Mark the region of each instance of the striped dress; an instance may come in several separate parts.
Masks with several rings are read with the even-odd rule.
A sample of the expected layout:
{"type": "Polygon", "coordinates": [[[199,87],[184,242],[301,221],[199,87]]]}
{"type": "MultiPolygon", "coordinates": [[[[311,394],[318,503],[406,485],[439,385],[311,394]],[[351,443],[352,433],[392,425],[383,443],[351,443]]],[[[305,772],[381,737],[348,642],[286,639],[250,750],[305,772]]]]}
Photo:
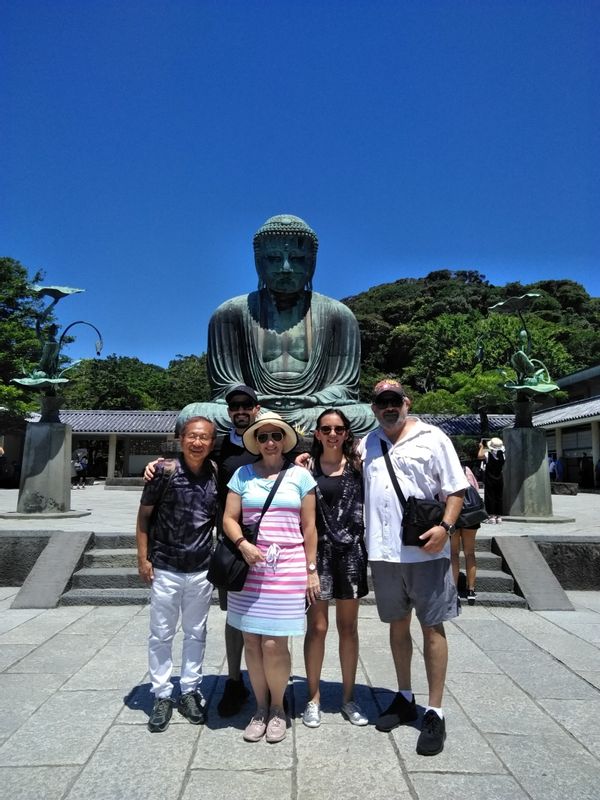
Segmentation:
{"type": "MultiPolygon", "coordinates": [[[[309,472],[301,467],[292,466],[285,471],[285,475],[261,524],[256,544],[267,560],[250,567],[243,591],[228,593],[228,624],[244,632],[279,636],[304,635],[305,596],[307,579],[306,559],[300,522],[301,499],[317,484],[309,472]]],[[[275,479],[264,479],[255,472],[253,463],[237,469],[228,485],[229,489],[241,496],[243,524],[250,525],[257,521],[275,479]]]]}

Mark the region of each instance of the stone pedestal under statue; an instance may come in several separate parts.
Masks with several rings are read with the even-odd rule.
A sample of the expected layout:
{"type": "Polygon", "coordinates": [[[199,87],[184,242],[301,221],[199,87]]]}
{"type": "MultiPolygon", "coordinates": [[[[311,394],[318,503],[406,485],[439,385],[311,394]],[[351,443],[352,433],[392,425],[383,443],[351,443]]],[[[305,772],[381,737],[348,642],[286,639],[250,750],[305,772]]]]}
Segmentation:
{"type": "Polygon", "coordinates": [[[17,512],[25,514],[70,512],[71,480],[71,447],[72,435],[70,426],[59,422],[38,422],[28,424],[26,433],[17,512]]]}
{"type": "Polygon", "coordinates": [[[506,449],[506,459],[503,471],[503,506],[505,516],[552,517],[552,506],[547,456],[546,440],[544,431],[528,427],[506,429],[502,435],[506,449]]]}

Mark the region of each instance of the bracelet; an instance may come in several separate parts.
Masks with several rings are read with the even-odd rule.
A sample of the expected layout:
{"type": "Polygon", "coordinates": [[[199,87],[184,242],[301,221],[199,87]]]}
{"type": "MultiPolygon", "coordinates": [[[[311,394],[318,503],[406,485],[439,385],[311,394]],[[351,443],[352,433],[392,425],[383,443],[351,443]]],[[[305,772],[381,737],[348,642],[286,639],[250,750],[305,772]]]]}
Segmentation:
{"type": "Polygon", "coordinates": [[[240,536],[234,543],[234,545],[238,550],[240,546],[240,545],[244,540],[245,542],[245,538],[244,536],[240,536]]]}

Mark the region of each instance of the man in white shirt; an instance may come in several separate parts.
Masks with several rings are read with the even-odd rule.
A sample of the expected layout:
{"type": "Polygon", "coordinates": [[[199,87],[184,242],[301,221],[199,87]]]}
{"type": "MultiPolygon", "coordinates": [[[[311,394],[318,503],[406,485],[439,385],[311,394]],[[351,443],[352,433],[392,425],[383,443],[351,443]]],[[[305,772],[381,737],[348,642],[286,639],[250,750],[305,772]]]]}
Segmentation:
{"type": "Polygon", "coordinates": [[[380,426],[365,437],[359,447],[364,469],[365,495],[366,539],[378,610],[381,620],[390,624],[390,644],[398,681],[398,692],[391,704],[377,720],[376,729],[387,732],[401,724],[413,722],[418,716],[411,686],[412,639],[410,633],[410,621],[413,607],[421,625],[424,639],[424,656],[429,688],[429,698],[416,751],[423,755],[435,755],[442,751],[446,735],[442,701],[448,654],[443,622],[459,615],[459,603],[451,571],[450,542],[468,484],[451,441],[441,430],[408,415],[410,402],[401,384],[394,380],[383,380],[374,387],[372,408],[380,426]],[[420,536],[423,546],[408,546],[402,543],[403,507],[394,487],[384,453],[387,447],[389,464],[405,497],[446,499],[443,520],[420,536]]]}

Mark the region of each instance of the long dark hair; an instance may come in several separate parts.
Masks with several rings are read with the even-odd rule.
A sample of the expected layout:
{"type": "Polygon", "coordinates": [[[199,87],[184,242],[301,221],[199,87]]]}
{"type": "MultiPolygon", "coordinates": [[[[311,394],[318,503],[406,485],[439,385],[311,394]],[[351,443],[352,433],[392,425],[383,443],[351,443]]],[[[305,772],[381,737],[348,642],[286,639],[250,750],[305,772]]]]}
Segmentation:
{"type": "MultiPolygon", "coordinates": [[[[355,438],[351,428],[350,421],[340,409],[330,408],[323,411],[316,420],[316,429],[320,428],[321,420],[327,415],[337,415],[342,421],[348,432],[348,434],[343,444],[342,451],[350,465],[356,468],[360,461],[356,448],[355,438]]],[[[310,454],[315,461],[319,460],[323,450],[323,446],[314,434],[310,454]]]]}

